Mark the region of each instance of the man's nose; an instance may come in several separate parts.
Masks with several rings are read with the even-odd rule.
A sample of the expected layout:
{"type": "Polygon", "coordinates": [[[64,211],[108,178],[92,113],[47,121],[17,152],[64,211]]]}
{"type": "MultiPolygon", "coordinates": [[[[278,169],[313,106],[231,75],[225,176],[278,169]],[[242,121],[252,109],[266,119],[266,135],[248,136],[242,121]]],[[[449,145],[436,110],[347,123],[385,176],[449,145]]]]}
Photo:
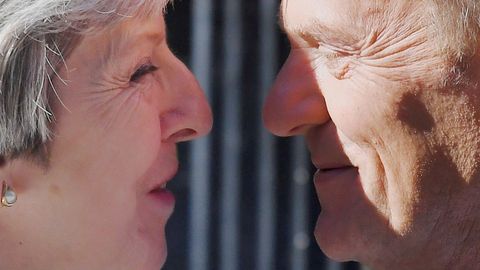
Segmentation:
{"type": "Polygon", "coordinates": [[[302,134],[312,127],[329,121],[330,117],[328,113],[324,98],[321,93],[314,71],[307,56],[300,50],[296,51],[292,50],[287,60],[281,70],[268,95],[263,108],[263,120],[266,127],[274,134],[278,136],[293,136],[302,134]]]}
{"type": "Polygon", "coordinates": [[[211,109],[201,87],[193,75],[180,60],[175,57],[167,75],[168,87],[170,88],[169,93],[172,106],[166,111],[161,113],[162,142],[178,142],[187,141],[205,135],[211,131],[213,121],[211,109]]]}

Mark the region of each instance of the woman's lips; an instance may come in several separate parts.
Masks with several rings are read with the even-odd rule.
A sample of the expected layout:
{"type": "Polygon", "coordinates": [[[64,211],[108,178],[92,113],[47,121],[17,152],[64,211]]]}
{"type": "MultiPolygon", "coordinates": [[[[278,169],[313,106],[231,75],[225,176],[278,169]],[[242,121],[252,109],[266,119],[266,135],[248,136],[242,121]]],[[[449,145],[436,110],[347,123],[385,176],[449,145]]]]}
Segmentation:
{"type": "Polygon", "coordinates": [[[152,198],[156,200],[160,204],[165,207],[173,207],[175,203],[175,197],[172,192],[165,188],[157,188],[159,189],[152,190],[149,194],[152,198]]]}
{"type": "Polygon", "coordinates": [[[147,210],[155,216],[162,217],[162,219],[168,218],[173,212],[175,205],[175,197],[172,192],[165,188],[158,188],[153,190],[147,194],[147,210]]]}
{"type": "Polygon", "coordinates": [[[172,180],[177,173],[178,169],[178,162],[176,162],[172,165],[167,167],[167,166],[162,167],[162,170],[157,172],[156,174],[161,176],[153,177],[153,172],[150,177],[150,186],[148,190],[146,195],[148,203],[150,207],[154,211],[158,211],[164,217],[165,213],[170,214],[172,213],[175,205],[175,197],[171,191],[167,189],[167,183],[172,180]]]}
{"type": "Polygon", "coordinates": [[[147,197],[150,208],[161,216],[168,216],[172,214],[174,209],[175,203],[175,197],[171,191],[167,189],[167,184],[176,174],[178,166],[171,170],[171,172],[162,180],[158,181],[159,184],[151,189],[151,191],[147,193],[147,197]]]}

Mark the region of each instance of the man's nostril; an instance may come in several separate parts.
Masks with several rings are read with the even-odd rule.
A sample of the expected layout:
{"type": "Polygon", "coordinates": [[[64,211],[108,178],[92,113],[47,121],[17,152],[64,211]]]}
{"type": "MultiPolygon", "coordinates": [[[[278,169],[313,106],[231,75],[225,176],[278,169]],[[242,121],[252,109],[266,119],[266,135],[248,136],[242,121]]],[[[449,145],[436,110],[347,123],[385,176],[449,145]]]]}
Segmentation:
{"type": "Polygon", "coordinates": [[[288,134],[291,136],[292,135],[298,135],[303,133],[312,125],[305,124],[304,125],[300,125],[295,127],[291,129],[290,130],[288,134]]]}

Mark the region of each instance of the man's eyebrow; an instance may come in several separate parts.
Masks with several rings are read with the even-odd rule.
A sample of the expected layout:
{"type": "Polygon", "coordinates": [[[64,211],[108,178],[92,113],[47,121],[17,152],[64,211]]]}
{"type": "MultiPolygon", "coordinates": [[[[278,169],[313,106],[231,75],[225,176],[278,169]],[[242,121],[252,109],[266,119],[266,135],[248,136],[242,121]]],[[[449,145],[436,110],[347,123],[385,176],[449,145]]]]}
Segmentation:
{"type": "Polygon", "coordinates": [[[322,43],[331,45],[346,46],[352,46],[364,40],[365,36],[363,33],[355,33],[354,31],[342,28],[327,25],[323,23],[316,20],[312,20],[298,25],[294,25],[290,24],[283,19],[283,15],[280,19],[279,24],[281,28],[286,34],[302,38],[310,43],[314,42],[320,44],[322,43]]]}
{"type": "Polygon", "coordinates": [[[360,33],[356,33],[350,29],[341,28],[327,25],[315,20],[312,20],[305,24],[294,27],[290,30],[295,34],[301,37],[305,37],[312,38],[321,43],[332,43],[340,45],[352,45],[356,44],[361,41],[365,37],[360,33]]]}
{"type": "Polygon", "coordinates": [[[303,38],[313,39],[320,43],[320,42],[325,43],[333,42],[339,44],[352,45],[357,43],[364,38],[359,34],[355,35],[351,30],[343,29],[336,27],[329,26],[317,20],[313,19],[305,23],[298,25],[293,25],[289,23],[284,19],[286,18],[285,14],[288,3],[288,0],[287,0],[282,3],[278,17],[279,17],[279,25],[283,32],[303,38]]]}

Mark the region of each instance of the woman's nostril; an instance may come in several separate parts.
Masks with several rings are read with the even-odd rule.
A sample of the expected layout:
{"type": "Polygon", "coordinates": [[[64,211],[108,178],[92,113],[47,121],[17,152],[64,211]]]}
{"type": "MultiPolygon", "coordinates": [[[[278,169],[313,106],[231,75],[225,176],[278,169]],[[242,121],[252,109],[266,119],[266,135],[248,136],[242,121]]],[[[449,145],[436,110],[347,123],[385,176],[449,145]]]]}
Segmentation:
{"type": "Polygon", "coordinates": [[[176,142],[185,141],[193,138],[196,137],[197,133],[195,130],[191,129],[183,129],[171,135],[171,136],[166,140],[176,142]]]}

